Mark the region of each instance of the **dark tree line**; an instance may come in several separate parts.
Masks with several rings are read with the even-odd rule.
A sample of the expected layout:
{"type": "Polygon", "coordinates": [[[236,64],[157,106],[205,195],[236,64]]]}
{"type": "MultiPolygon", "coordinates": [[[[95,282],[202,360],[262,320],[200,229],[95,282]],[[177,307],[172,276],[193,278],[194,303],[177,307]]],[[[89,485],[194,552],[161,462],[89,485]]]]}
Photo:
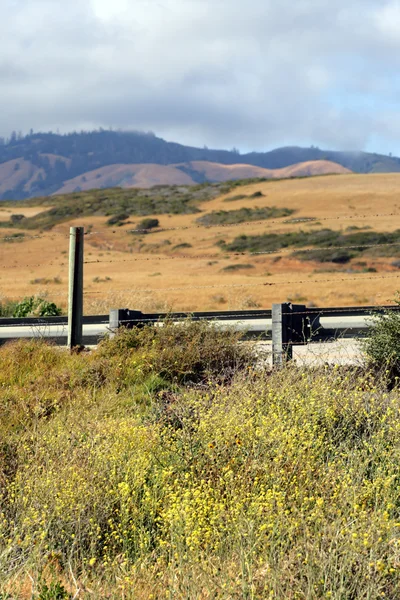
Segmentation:
{"type": "MultiPolygon", "coordinates": [[[[263,153],[251,153],[239,156],[238,150],[213,150],[206,147],[196,148],[169,142],[157,137],[153,133],[125,132],[100,129],[96,131],[85,131],[61,134],[51,132],[45,133],[34,133],[32,129],[26,136],[13,131],[9,139],[0,138],[0,164],[14,159],[23,159],[40,168],[43,172],[31,186],[29,190],[24,189],[29,178],[19,182],[12,190],[8,190],[1,198],[20,199],[30,196],[51,194],[61,187],[64,181],[101,167],[113,164],[153,163],[167,165],[201,160],[225,164],[244,163],[271,169],[282,168],[299,162],[324,159],[336,162],[356,172],[375,172],[400,171],[400,158],[355,152],[337,152],[325,151],[313,146],[309,148],[287,147],[263,153]]],[[[187,173],[194,172],[188,164],[181,167],[187,173]]],[[[202,179],[196,170],[198,183],[202,179]]]]}

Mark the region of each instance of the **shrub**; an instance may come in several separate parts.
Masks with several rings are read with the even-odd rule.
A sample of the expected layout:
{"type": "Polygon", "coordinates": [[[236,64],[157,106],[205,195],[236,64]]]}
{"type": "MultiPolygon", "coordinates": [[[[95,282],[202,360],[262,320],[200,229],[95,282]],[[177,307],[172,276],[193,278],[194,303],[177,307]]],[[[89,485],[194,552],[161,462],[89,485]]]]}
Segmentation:
{"type": "Polygon", "coordinates": [[[146,218],[141,221],[138,226],[138,229],[147,231],[148,230],[159,227],[159,220],[155,218],[146,218]]]}
{"type": "Polygon", "coordinates": [[[183,243],[173,246],[172,250],[186,249],[191,248],[192,248],[192,244],[188,243],[183,243]]]}
{"type": "Polygon", "coordinates": [[[222,270],[226,272],[232,272],[240,270],[244,270],[253,269],[254,267],[253,265],[244,263],[245,264],[242,264],[238,263],[240,264],[235,264],[229,265],[223,268],[222,270]]]}
{"type": "Polygon", "coordinates": [[[33,600],[67,600],[72,599],[72,595],[69,594],[63,585],[59,582],[53,582],[48,585],[45,583],[41,584],[40,587],[39,595],[33,597],[33,600]]]}
{"type": "Polygon", "coordinates": [[[285,217],[293,214],[294,210],[286,208],[279,208],[272,206],[273,207],[253,208],[242,208],[237,210],[227,211],[221,210],[212,212],[204,215],[196,220],[199,223],[206,226],[215,225],[235,224],[250,221],[265,220],[275,218],[285,217]]]}
{"type": "Polygon", "coordinates": [[[210,378],[225,380],[230,379],[235,371],[243,369],[253,361],[252,348],[239,343],[240,333],[231,329],[222,329],[211,322],[203,321],[193,321],[189,319],[178,323],[167,320],[154,326],[147,325],[129,330],[121,329],[114,338],[105,340],[99,345],[99,355],[104,356],[119,356],[127,368],[127,378],[136,377],[135,367],[136,355],[140,354],[140,370],[142,375],[155,373],[164,379],[176,383],[192,382],[192,383],[205,381],[210,378]]]}
{"type": "MultiPolygon", "coordinates": [[[[367,338],[362,343],[363,350],[367,358],[368,365],[375,370],[383,373],[391,386],[400,376],[400,312],[390,310],[386,310],[381,314],[376,314],[372,319],[367,338]]],[[[400,306],[400,300],[396,300],[397,305],[400,306]]]]}
{"type": "Polygon", "coordinates": [[[224,199],[224,202],[228,202],[241,200],[247,198],[247,196],[243,194],[239,194],[235,195],[228,197],[224,199]]]}
{"type": "Polygon", "coordinates": [[[276,251],[285,248],[299,249],[314,246],[316,252],[298,251],[297,257],[303,260],[318,260],[322,262],[332,262],[343,263],[348,262],[351,258],[362,255],[385,256],[393,256],[399,253],[399,248],[393,247],[392,244],[400,244],[400,229],[390,233],[360,231],[348,234],[326,228],[314,231],[298,231],[279,234],[275,233],[266,233],[252,236],[242,235],[238,236],[230,243],[218,243],[224,251],[243,252],[264,252],[276,251]],[[332,246],[347,246],[352,247],[350,251],[334,248],[332,246]]]}
{"type": "Polygon", "coordinates": [[[109,218],[106,223],[111,226],[121,226],[125,224],[124,222],[129,218],[129,214],[127,213],[119,213],[109,218]]]}
{"type": "Polygon", "coordinates": [[[15,306],[13,313],[13,317],[20,318],[30,316],[58,316],[62,314],[62,309],[56,306],[56,304],[39,297],[39,298],[32,296],[25,298],[15,306]]]}

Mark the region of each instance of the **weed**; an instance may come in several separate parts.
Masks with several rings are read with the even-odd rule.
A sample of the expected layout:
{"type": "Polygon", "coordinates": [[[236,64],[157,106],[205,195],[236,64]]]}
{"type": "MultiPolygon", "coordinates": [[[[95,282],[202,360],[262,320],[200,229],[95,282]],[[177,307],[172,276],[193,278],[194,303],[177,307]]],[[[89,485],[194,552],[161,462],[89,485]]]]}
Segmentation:
{"type": "Polygon", "coordinates": [[[53,582],[48,585],[44,583],[40,585],[39,595],[32,598],[35,600],[67,600],[72,599],[72,595],[69,594],[63,585],[59,582],[53,582]]]}

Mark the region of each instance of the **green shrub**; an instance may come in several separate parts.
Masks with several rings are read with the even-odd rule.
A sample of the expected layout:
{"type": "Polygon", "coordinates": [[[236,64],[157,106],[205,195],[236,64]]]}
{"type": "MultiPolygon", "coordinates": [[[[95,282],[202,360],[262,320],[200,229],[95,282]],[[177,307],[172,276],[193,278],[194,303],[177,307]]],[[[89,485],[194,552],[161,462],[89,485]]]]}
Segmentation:
{"type": "Polygon", "coordinates": [[[140,230],[146,230],[144,231],[150,230],[154,228],[158,228],[159,226],[159,220],[156,218],[147,218],[145,219],[144,219],[139,223],[138,228],[140,230]]]}
{"type": "Polygon", "coordinates": [[[284,217],[293,214],[294,210],[286,208],[269,207],[257,208],[242,208],[237,210],[229,211],[219,210],[221,211],[214,211],[199,218],[196,221],[201,224],[206,226],[224,224],[236,224],[249,221],[256,221],[284,217]]]}
{"type": "Polygon", "coordinates": [[[254,267],[253,265],[245,263],[242,264],[238,263],[239,264],[234,264],[226,266],[222,270],[226,272],[232,272],[240,270],[244,270],[253,269],[254,267]]]}
{"type": "Polygon", "coordinates": [[[241,334],[231,329],[222,329],[211,322],[203,321],[193,321],[189,319],[179,323],[166,320],[156,325],[147,325],[130,329],[121,329],[114,338],[104,340],[99,346],[99,354],[106,357],[115,356],[120,357],[127,370],[127,378],[137,376],[134,365],[139,363],[136,354],[140,355],[140,375],[155,373],[163,379],[174,383],[201,382],[213,378],[224,380],[230,379],[234,373],[250,365],[254,359],[251,347],[238,343],[241,334]],[[129,368],[133,368],[129,376],[129,368]]]}
{"type": "Polygon", "coordinates": [[[314,231],[296,231],[279,234],[271,233],[251,236],[243,235],[238,236],[230,243],[216,242],[224,251],[243,252],[272,252],[287,248],[299,249],[314,246],[316,251],[311,252],[307,251],[299,252],[295,255],[302,260],[317,260],[321,262],[334,262],[343,263],[348,262],[351,258],[362,255],[377,256],[397,256],[400,251],[400,229],[389,233],[360,231],[348,234],[325,228],[314,231]],[[352,246],[350,250],[332,247],[352,246]]]}
{"type": "Polygon", "coordinates": [[[228,202],[241,200],[249,197],[243,194],[236,194],[238,195],[231,196],[224,199],[224,202],[228,202]]]}
{"type": "Polygon", "coordinates": [[[15,306],[12,317],[19,318],[30,316],[58,316],[62,314],[62,309],[56,306],[57,305],[42,298],[32,296],[25,298],[15,306]]]}
{"type": "Polygon", "coordinates": [[[120,213],[110,217],[107,221],[107,225],[114,226],[121,226],[125,224],[124,222],[128,219],[130,215],[127,213],[120,213]]]}
{"type": "MultiPolygon", "coordinates": [[[[362,347],[367,359],[368,364],[376,371],[382,372],[389,383],[392,384],[400,377],[400,312],[388,310],[386,310],[381,314],[377,314],[372,317],[370,326],[368,336],[362,343],[362,347]]],[[[397,305],[400,306],[400,300],[396,300],[397,305]]]]}
{"type": "Polygon", "coordinates": [[[37,600],[68,600],[72,598],[63,585],[59,582],[53,582],[48,585],[44,583],[40,585],[40,589],[38,597],[34,596],[33,598],[37,600]]]}

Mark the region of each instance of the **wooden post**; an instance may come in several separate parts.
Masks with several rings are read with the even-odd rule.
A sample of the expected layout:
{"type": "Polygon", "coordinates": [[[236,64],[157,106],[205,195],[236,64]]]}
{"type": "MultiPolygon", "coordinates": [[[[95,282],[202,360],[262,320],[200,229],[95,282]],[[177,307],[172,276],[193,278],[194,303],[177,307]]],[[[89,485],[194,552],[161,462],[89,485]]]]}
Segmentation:
{"type": "Polygon", "coordinates": [[[71,350],[76,347],[82,346],[82,330],[83,308],[83,257],[84,231],[84,227],[70,227],[70,234],[69,274],[69,292],[68,315],[68,346],[71,350]]]}

